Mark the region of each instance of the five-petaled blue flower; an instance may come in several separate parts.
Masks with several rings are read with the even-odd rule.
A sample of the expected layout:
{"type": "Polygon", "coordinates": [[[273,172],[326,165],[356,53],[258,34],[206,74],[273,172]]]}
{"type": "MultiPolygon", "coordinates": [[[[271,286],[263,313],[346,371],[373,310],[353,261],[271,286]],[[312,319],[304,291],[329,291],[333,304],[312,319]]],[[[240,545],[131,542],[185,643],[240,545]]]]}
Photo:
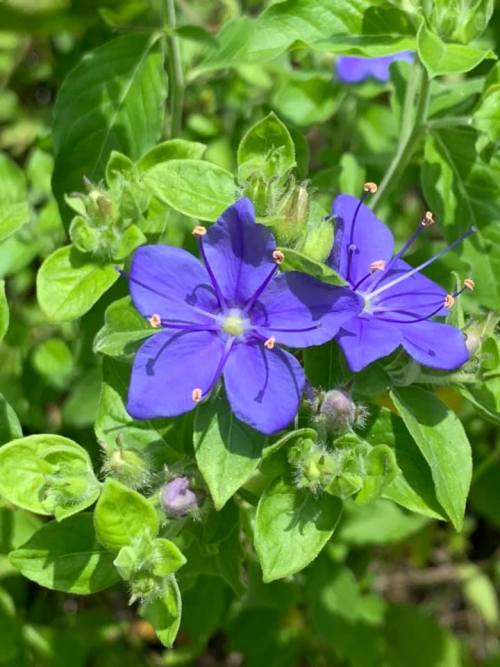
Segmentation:
{"type": "MultiPolygon", "coordinates": [[[[358,371],[377,359],[388,355],[401,345],[411,357],[423,365],[442,370],[453,370],[465,363],[469,357],[463,333],[452,326],[431,320],[435,316],[446,316],[456,297],[465,289],[473,289],[472,279],[466,279],[462,291],[448,295],[444,289],[419,272],[475,231],[473,227],[451,244],[414,269],[401,258],[425,227],[433,222],[432,214],[428,212],[408,242],[393,256],[394,240],[391,232],[361,200],[349,195],[340,195],[334,200],[333,215],[336,221],[335,241],[328,263],[347,280],[353,292],[363,298],[364,306],[362,311],[343,324],[336,338],[344,353],[351,371],[358,371]]],[[[374,184],[366,183],[365,192],[376,191],[374,184]]]]}
{"type": "Polygon", "coordinates": [[[358,83],[370,77],[382,82],[388,81],[390,77],[390,66],[393,62],[400,61],[412,62],[416,55],[411,51],[402,51],[384,56],[376,57],[340,56],[336,61],[336,71],[338,79],[345,83],[358,83]]]}
{"type": "Polygon", "coordinates": [[[129,275],[130,292],[135,308],[159,330],[143,344],[135,357],[129,390],[127,409],[133,418],[144,419],[175,416],[190,410],[208,395],[222,375],[231,409],[238,418],[268,435],[287,426],[296,414],[305,381],[303,370],[295,357],[277,346],[304,347],[321,344],[331,339],[345,321],[350,319],[363,307],[360,299],[348,289],[326,285],[300,272],[279,273],[278,266],[283,257],[270,230],[256,223],[252,203],[244,197],[225,211],[216,223],[208,229],[197,227],[194,231],[198,237],[203,264],[186,250],[160,245],[143,246],[134,252],[129,275]]]}

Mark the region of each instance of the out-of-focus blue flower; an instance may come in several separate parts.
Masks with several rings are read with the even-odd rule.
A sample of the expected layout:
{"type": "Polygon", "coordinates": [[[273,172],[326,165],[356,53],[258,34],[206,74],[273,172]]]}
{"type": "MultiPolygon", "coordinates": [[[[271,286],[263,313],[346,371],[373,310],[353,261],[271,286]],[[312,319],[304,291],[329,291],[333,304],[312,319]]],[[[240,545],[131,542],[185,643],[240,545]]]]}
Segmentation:
{"type": "Polygon", "coordinates": [[[208,396],[222,375],[231,409],[238,418],[265,433],[270,434],[286,427],[296,414],[305,382],[303,370],[295,357],[277,346],[303,347],[321,344],[332,338],[342,324],[362,308],[361,302],[355,294],[346,288],[329,286],[299,272],[279,273],[278,264],[284,260],[269,229],[256,223],[252,202],[244,197],[225,211],[216,223],[207,230],[203,227],[195,228],[203,264],[184,249],[159,245],[143,246],[134,252],[129,277],[130,292],[135,308],[159,330],[143,344],[135,357],[129,390],[127,409],[132,416],[139,419],[175,416],[190,410],[208,396]]]}
{"type": "MultiPolygon", "coordinates": [[[[433,222],[432,215],[428,213],[407,243],[393,256],[394,240],[391,232],[361,200],[349,195],[340,195],[334,200],[333,213],[336,220],[335,243],[328,262],[348,281],[353,292],[363,299],[364,306],[362,311],[343,324],[336,338],[343,350],[351,370],[358,371],[377,359],[388,355],[401,345],[411,357],[423,365],[442,370],[453,370],[465,363],[469,357],[463,333],[452,326],[431,320],[436,316],[446,316],[456,297],[465,289],[473,289],[473,281],[467,278],[461,291],[448,295],[444,289],[419,272],[475,231],[473,227],[451,244],[414,269],[401,258],[424,228],[433,222]]],[[[373,184],[366,184],[365,189],[371,191],[373,184]]]]}
{"type": "Polygon", "coordinates": [[[340,56],[336,61],[336,71],[338,79],[345,83],[358,83],[370,77],[382,82],[388,81],[390,77],[390,64],[396,61],[400,61],[413,62],[415,55],[413,51],[403,51],[379,57],[340,56]]]}

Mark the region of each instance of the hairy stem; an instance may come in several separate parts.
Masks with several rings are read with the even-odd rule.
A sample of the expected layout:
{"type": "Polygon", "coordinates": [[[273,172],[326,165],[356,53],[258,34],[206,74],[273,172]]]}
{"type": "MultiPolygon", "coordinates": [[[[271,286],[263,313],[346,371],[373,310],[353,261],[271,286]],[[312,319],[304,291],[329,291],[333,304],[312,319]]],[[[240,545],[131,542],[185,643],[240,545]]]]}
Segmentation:
{"type": "Polygon", "coordinates": [[[426,122],[430,93],[430,82],[427,72],[420,63],[416,62],[411,72],[407,87],[402,113],[402,118],[398,149],[379,187],[377,192],[371,200],[372,208],[375,209],[380,206],[390,191],[396,186],[399,179],[410,161],[426,122]],[[414,114],[411,112],[416,100],[416,109],[414,114]]]}
{"type": "Polygon", "coordinates": [[[184,80],[184,74],[182,66],[179,39],[174,33],[176,26],[176,17],[175,0],[166,0],[166,21],[169,29],[169,33],[166,37],[169,61],[170,87],[170,108],[171,118],[169,135],[172,137],[178,136],[182,126],[182,117],[185,85],[184,80]]]}

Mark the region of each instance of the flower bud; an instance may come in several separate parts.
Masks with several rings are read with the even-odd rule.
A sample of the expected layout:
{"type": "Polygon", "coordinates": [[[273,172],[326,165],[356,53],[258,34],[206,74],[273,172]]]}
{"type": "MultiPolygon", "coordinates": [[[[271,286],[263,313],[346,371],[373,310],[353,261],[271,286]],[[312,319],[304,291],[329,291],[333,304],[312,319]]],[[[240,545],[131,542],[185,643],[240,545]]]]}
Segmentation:
{"type": "Polygon", "coordinates": [[[310,199],[306,184],[297,184],[293,178],[291,178],[286,191],[279,198],[276,205],[272,205],[267,223],[272,229],[279,244],[289,246],[294,246],[298,243],[305,231],[309,217],[310,199]]]}
{"type": "Polygon", "coordinates": [[[318,445],[310,439],[301,439],[295,446],[291,448],[288,455],[288,459],[294,470],[294,477],[296,488],[306,488],[314,492],[319,490],[328,484],[337,471],[337,466],[334,454],[325,448],[318,445]]]}
{"type": "Polygon", "coordinates": [[[102,469],[105,474],[119,481],[123,484],[131,488],[138,489],[148,485],[150,481],[151,475],[148,465],[143,456],[138,450],[130,449],[125,449],[120,447],[107,452],[107,457],[102,469]]]}
{"type": "Polygon", "coordinates": [[[350,430],[356,421],[357,415],[357,406],[348,393],[339,389],[333,389],[325,393],[319,410],[319,414],[326,427],[327,432],[333,434],[340,434],[350,430]]]}
{"type": "Polygon", "coordinates": [[[179,518],[189,515],[198,509],[198,500],[196,494],[190,487],[190,482],[187,477],[179,476],[164,484],[160,492],[160,502],[163,509],[168,516],[172,518],[179,518]]]}

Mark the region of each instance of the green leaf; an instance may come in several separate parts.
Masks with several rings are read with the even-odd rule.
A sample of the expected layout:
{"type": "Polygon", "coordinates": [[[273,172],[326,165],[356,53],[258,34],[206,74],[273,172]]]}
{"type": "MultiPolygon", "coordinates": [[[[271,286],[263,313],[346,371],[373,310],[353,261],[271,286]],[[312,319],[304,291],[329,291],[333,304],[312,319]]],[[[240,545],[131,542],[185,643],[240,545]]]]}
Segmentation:
{"type": "Polygon", "coordinates": [[[11,503],[38,514],[48,515],[57,512],[57,518],[61,519],[92,504],[98,495],[99,487],[94,475],[90,459],[86,451],[72,440],[55,434],[26,436],[12,441],[0,448],[0,494],[11,503]],[[67,494],[60,498],[61,504],[54,508],[52,501],[53,494],[72,480],[67,478],[72,468],[71,476],[82,475],[83,483],[79,484],[75,495],[72,488],[68,488],[67,494]],[[66,508],[62,502],[65,498],[69,504],[66,508]]]}
{"type": "Polygon", "coordinates": [[[50,384],[57,388],[64,388],[67,384],[70,377],[74,369],[74,360],[71,351],[66,343],[59,338],[51,338],[44,341],[36,347],[33,356],[33,365],[36,369],[45,379],[50,384]]]}
{"type": "Polygon", "coordinates": [[[333,285],[339,285],[343,286],[347,284],[345,280],[333,269],[324,263],[319,262],[300,252],[291,248],[279,248],[284,254],[285,258],[280,268],[285,271],[299,271],[310,275],[323,282],[333,285]]]}
{"type": "Polygon", "coordinates": [[[152,505],[139,493],[108,477],[105,483],[94,513],[94,520],[97,538],[108,549],[117,551],[123,547],[130,544],[142,534],[147,533],[153,537],[158,533],[159,523],[156,512],[152,505]]]}
{"type": "Polygon", "coordinates": [[[158,164],[174,159],[186,159],[201,160],[206,149],[205,145],[201,143],[182,139],[171,139],[157,145],[140,158],[137,164],[137,169],[142,172],[147,171],[158,164]]]}
{"type": "Polygon", "coordinates": [[[0,153],[0,242],[3,241],[13,234],[30,220],[31,213],[28,201],[28,196],[26,178],[21,168],[3,153],[0,153]]]}
{"type": "Polygon", "coordinates": [[[339,346],[334,340],[320,346],[313,346],[304,350],[304,363],[306,374],[308,379],[314,387],[326,390],[332,389],[334,386],[343,384],[347,378],[347,370],[342,351],[339,346]]]}
{"type": "Polygon", "coordinates": [[[367,441],[373,445],[385,444],[393,448],[400,473],[384,490],[383,496],[410,510],[432,518],[445,519],[446,515],[437,499],[430,467],[406,428],[402,419],[386,408],[378,408],[377,412],[372,412],[366,428],[363,434],[367,441]]]}
{"type": "Polygon", "coordinates": [[[196,412],[194,428],[194,445],[198,466],[208,486],[216,509],[221,509],[229,499],[251,476],[259,464],[266,441],[266,437],[235,418],[225,397],[218,394],[217,396],[199,406],[196,412]]]}
{"type": "Polygon", "coordinates": [[[417,47],[419,56],[431,77],[442,75],[467,72],[473,69],[486,59],[496,58],[494,52],[488,49],[486,50],[475,47],[443,42],[438,35],[432,33],[423,23],[417,35],[417,47]]]}
{"type": "Polygon", "coordinates": [[[239,145],[237,154],[238,168],[238,177],[240,182],[244,182],[256,173],[267,180],[275,178],[285,178],[296,165],[294,143],[288,129],[274,113],[270,114],[252,126],[243,137],[239,145]]]}
{"type": "Polygon", "coordinates": [[[255,20],[245,17],[226,23],[217,36],[217,45],[209,48],[199,66],[190,73],[193,78],[207,71],[248,63],[266,62],[275,58],[297,43],[304,43],[314,48],[341,53],[353,52],[371,56],[386,54],[401,50],[414,48],[414,29],[407,15],[388,2],[383,2],[375,6],[367,0],[286,0],[271,5],[255,20]]]}
{"type": "Polygon", "coordinates": [[[338,498],[325,494],[315,497],[307,491],[301,491],[279,479],[262,494],[257,508],[255,534],[255,546],[262,568],[264,581],[268,582],[291,575],[303,569],[316,557],[332,535],[341,516],[342,504],[338,498]]]}
{"type": "Polygon", "coordinates": [[[478,108],[474,112],[472,119],[472,124],[479,130],[487,135],[490,141],[494,142],[500,138],[500,84],[495,84],[487,89],[481,98],[478,108]]]}
{"type": "Polygon", "coordinates": [[[64,203],[64,194],[80,190],[84,176],[96,182],[104,176],[105,167],[112,150],[116,150],[136,160],[158,140],[162,133],[166,93],[166,76],[163,64],[163,50],[158,34],[153,35],[139,33],[120,36],[87,54],[76,68],[72,70],[61,86],[54,109],[53,137],[56,159],[52,186],[61,207],[64,203]]]}
{"type": "Polygon", "coordinates": [[[94,261],[88,256],[81,253],[70,246],[65,246],[58,249],[47,258],[42,265],[37,275],[37,297],[41,308],[50,321],[57,322],[76,319],[84,315],[115,282],[120,275],[113,264],[101,264],[94,261]]]}
{"type": "Polygon", "coordinates": [[[0,446],[14,439],[22,438],[22,428],[19,420],[14,410],[6,400],[2,394],[0,394],[0,446]]]}
{"type": "Polygon", "coordinates": [[[402,387],[391,392],[392,398],[404,422],[430,467],[437,498],[456,529],[461,531],[467,496],[471,482],[472,468],[471,447],[459,418],[432,393],[417,387],[402,387]]]}
{"type": "Polygon", "coordinates": [[[94,593],[114,585],[120,578],[113,565],[113,554],[106,552],[96,540],[91,513],[83,513],[69,518],[61,523],[51,522],[43,526],[21,547],[10,553],[9,558],[13,566],[27,578],[49,589],[75,594],[87,594],[94,593]]]}
{"type": "Polygon", "coordinates": [[[9,307],[5,291],[5,281],[0,279],[0,341],[4,338],[9,326],[10,320],[10,316],[9,307]]]}
{"type": "Polygon", "coordinates": [[[21,631],[22,627],[20,620],[17,616],[14,602],[8,593],[0,588],[0,644],[2,648],[1,662],[10,665],[15,665],[14,660],[18,655],[23,642],[21,631]]]}
{"type": "Polygon", "coordinates": [[[494,377],[476,385],[462,385],[458,386],[460,393],[473,405],[483,418],[500,427],[500,377],[494,377]]]}
{"type": "Polygon", "coordinates": [[[484,305],[494,309],[500,308],[500,290],[497,278],[500,272],[500,253],[488,251],[500,242],[500,187],[498,175],[488,164],[482,162],[476,154],[477,133],[471,128],[451,128],[445,130],[435,131],[427,137],[425,148],[425,161],[422,171],[422,186],[426,200],[441,224],[447,239],[450,243],[473,224],[479,230],[455,250],[470,266],[476,283],[474,298],[484,305]]]}
{"type": "Polygon", "coordinates": [[[238,190],[232,174],[224,169],[209,162],[191,159],[173,159],[158,164],[149,170],[145,176],[145,183],[152,193],[162,201],[181,213],[193,218],[206,221],[215,221],[227,207],[234,203],[238,196],[238,190]]]}
{"type": "Polygon", "coordinates": [[[113,447],[119,442],[122,447],[140,449],[156,445],[170,464],[180,457],[170,443],[170,436],[174,442],[178,439],[178,434],[175,430],[176,426],[180,427],[179,419],[175,420],[144,420],[136,421],[128,415],[125,405],[130,379],[130,366],[111,359],[105,359],[103,365],[103,383],[98,412],[95,424],[95,432],[99,440],[113,447]]]}
{"type": "Polygon", "coordinates": [[[340,100],[332,95],[332,86],[331,75],[316,74],[309,72],[301,72],[288,80],[280,87],[273,97],[272,101],[275,109],[295,125],[302,127],[314,124],[326,122],[334,113],[340,100]]]}
{"type": "Polygon", "coordinates": [[[367,505],[361,506],[347,506],[345,515],[338,533],[338,539],[356,547],[363,547],[373,545],[382,545],[400,542],[407,539],[428,523],[428,518],[411,513],[407,513],[390,501],[379,499],[367,505]]]}
{"type": "Polygon", "coordinates": [[[166,590],[161,597],[145,605],[141,608],[140,613],[144,618],[150,622],[163,645],[169,648],[173,645],[179,629],[182,611],[182,601],[180,591],[174,576],[170,576],[166,590]]]}
{"type": "Polygon", "coordinates": [[[95,353],[100,353],[125,360],[131,360],[137,351],[139,344],[155,332],[146,319],[141,316],[131,303],[130,297],[125,297],[112,303],[107,309],[105,315],[105,324],[98,332],[95,338],[93,348],[95,353]]]}

